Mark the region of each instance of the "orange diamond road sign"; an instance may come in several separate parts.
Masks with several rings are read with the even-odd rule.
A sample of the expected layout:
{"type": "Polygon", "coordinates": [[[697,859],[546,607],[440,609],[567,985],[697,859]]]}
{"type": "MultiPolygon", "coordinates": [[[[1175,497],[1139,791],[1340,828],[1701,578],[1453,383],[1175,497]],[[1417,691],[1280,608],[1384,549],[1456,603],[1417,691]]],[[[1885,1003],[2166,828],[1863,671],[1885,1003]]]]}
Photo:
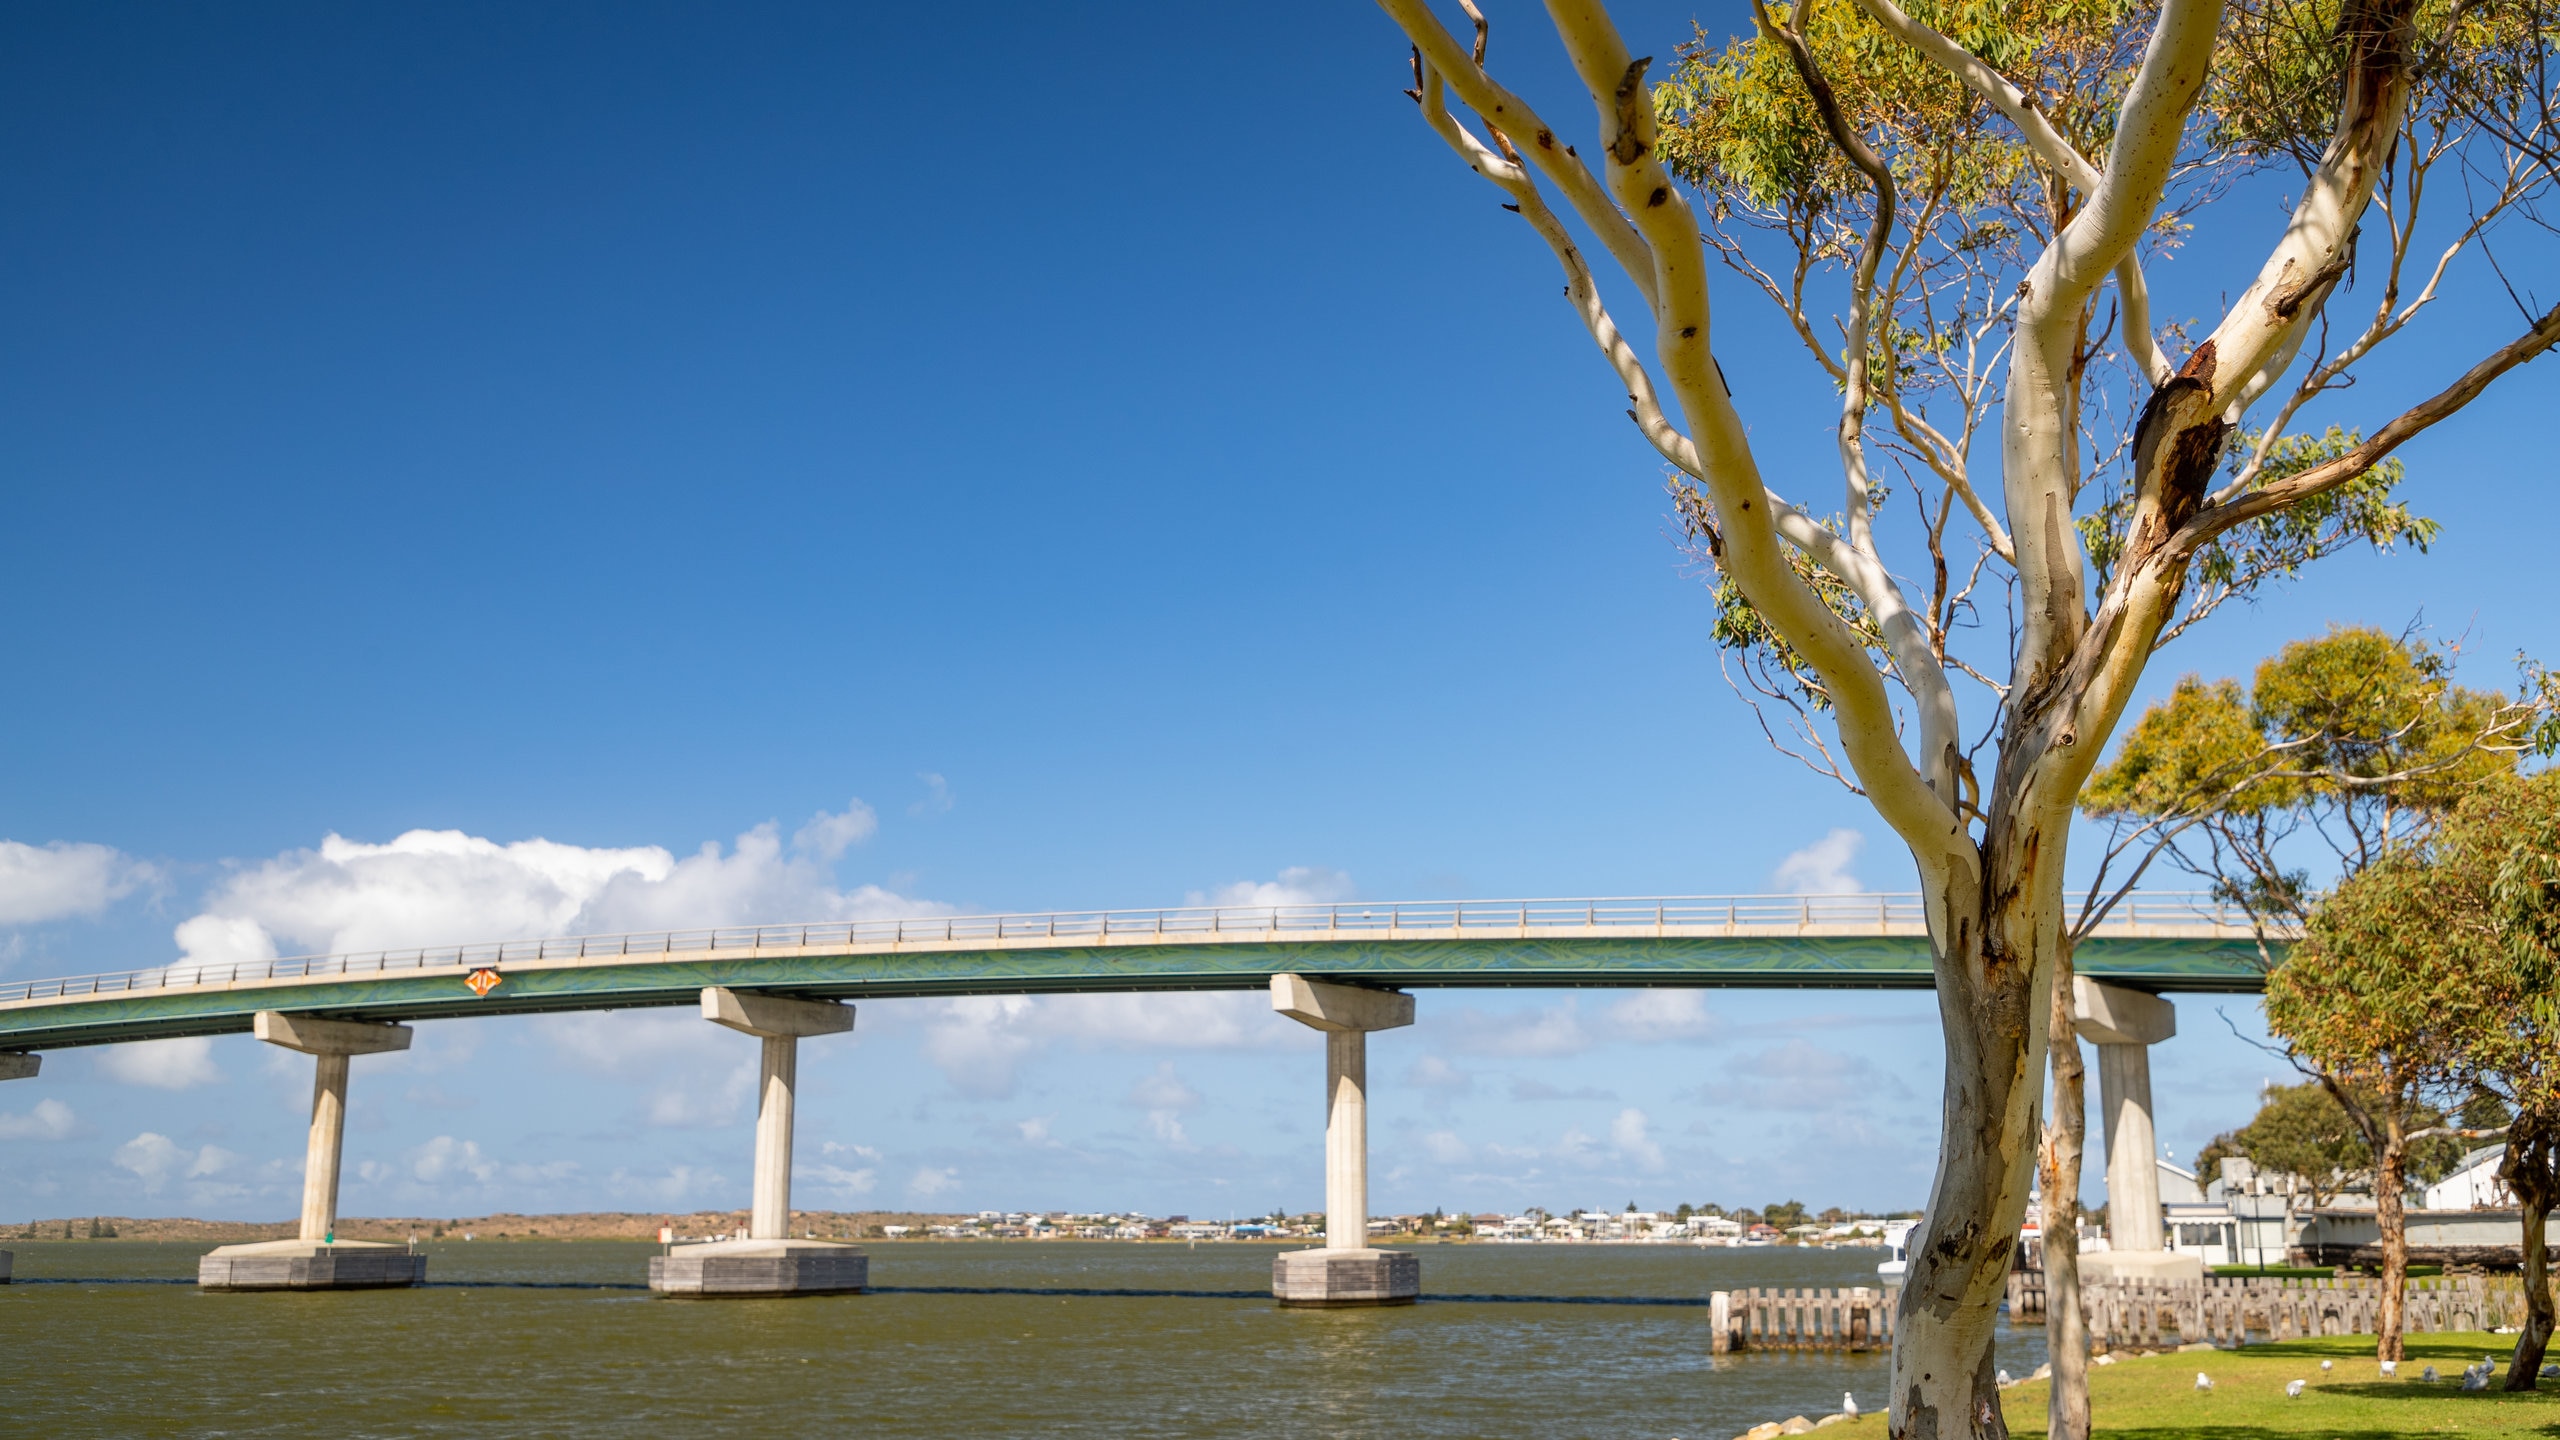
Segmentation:
{"type": "Polygon", "coordinates": [[[488,993],[502,983],[503,978],[495,969],[484,967],[472,971],[466,978],[465,983],[478,997],[485,998],[488,993]]]}

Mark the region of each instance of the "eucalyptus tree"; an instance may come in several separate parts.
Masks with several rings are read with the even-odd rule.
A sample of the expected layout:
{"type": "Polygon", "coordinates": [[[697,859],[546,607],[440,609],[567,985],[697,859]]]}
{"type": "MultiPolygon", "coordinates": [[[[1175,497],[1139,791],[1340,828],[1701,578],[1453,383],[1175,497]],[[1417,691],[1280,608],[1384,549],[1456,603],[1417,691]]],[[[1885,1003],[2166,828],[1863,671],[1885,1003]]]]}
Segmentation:
{"type": "Polygon", "coordinates": [[[2376,1351],[2382,1360],[2403,1359],[2403,1294],[2408,1276],[2405,1201],[2415,1144],[2486,1132],[2446,1120],[2446,1110],[2474,1095],[2483,1041],[2504,1026],[2517,998],[2498,979],[2482,926],[2465,922],[2467,906],[2443,865],[2415,846],[2394,850],[2343,881],[2312,907],[2305,933],[2267,979],[2268,1024],[2350,1117],[2370,1153],[2382,1263],[2376,1351]]]}
{"type": "Polygon", "coordinates": [[[1549,0],[1548,15],[1598,121],[1588,156],[1487,68],[1484,21],[1464,40],[1425,0],[1379,0],[1409,41],[1421,118],[1544,243],[1718,583],[1715,632],[1781,743],[1863,795],[1912,854],[1925,895],[1946,1052],[1942,1137],[1927,1219],[1901,1299],[1889,1428],[1894,1435],[2004,1435],[1991,1348],[1993,1324],[2030,1186],[2056,961],[2065,946],[2063,865],[2077,795],[2158,647],[2233,596],[2347,544],[2416,538],[2392,495],[2391,455],[2560,339],[2560,308],[2525,313],[2437,392],[2368,428],[2311,431],[2296,418],[2337,401],[2370,357],[2412,328],[2491,228],[2533,223],[2553,176],[2545,0],[2022,0],[1996,5],[1850,0],[1755,13],[1756,37],[1721,53],[1701,42],[1659,89],[1597,0],[1549,0]],[[1839,508],[1773,491],[1717,355],[1709,299],[1720,269],[1779,305],[1838,399],[1839,508]],[[2143,268],[2191,225],[2212,224],[2264,256],[2209,326],[2154,323],[2143,268]],[[2293,169],[2295,201],[2276,235],[2202,206],[2257,172],[2293,169]],[[2371,313],[2331,326],[2331,303],[2351,282],[2371,313]],[[1612,308],[1592,248],[1616,268],[1612,308]],[[1986,611],[2009,617],[2005,636],[1980,632],[1986,611]],[[1970,729],[1959,687],[1983,700],[1970,729]]]}
{"type": "Polygon", "coordinates": [[[2425,836],[2470,795],[2560,741],[2560,678],[2526,661],[2517,696],[2457,684],[2454,651],[2413,635],[2393,636],[2370,626],[2333,626],[2325,635],[2290,643],[2258,666],[2246,691],[2235,681],[2187,676],[2129,726],[2114,760],[2089,779],[2080,800],[2086,813],[2112,826],[2080,913],[2083,926],[2102,915],[2161,860],[2197,878],[2247,914],[2258,928],[2262,960],[2273,965],[2275,937],[2300,931],[2315,897],[2305,857],[2317,854],[2336,875],[2353,875],[2399,846],[2425,836]]]}
{"type": "Polygon", "coordinates": [[[2534,1389],[2555,1325],[2549,1265],[2548,1213],[2560,1203],[2560,774],[2546,772],[2518,783],[2484,788],[2463,803],[2441,837],[2437,906],[2452,916],[2448,930],[2476,934],[2481,961],[2471,983],[2492,992],[2490,1002],[2476,1010],[2485,1022],[2466,1036],[2464,1060],[2471,1078],[2504,1101],[2512,1113],[2499,1173],[2521,1207],[2521,1263],[2527,1307],[2505,1384],[2509,1390],[2534,1389]]]}
{"type": "MultiPolygon", "coordinates": [[[[2512,771],[2520,755],[2550,747],[2554,706],[2552,679],[2528,663],[2521,699],[2456,685],[2453,651],[2418,637],[2350,626],[2287,645],[2257,668],[2246,693],[2236,681],[2187,676],[2129,726],[2115,758],[2083,786],[2082,807],[2111,826],[2070,933],[2076,940],[2090,929],[2162,859],[2210,884],[2221,899],[2239,904],[2252,921],[2264,965],[2275,965],[2277,937],[2299,933],[2313,892],[2301,852],[2323,844],[2337,872],[2350,875],[2425,830],[2486,779],[2512,771]]],[[[2083,1100],[2078,1043],[2058,1011],[2052,1036],[2055,1106],[2044,1149],[2042,1176],[2048,1223],[2048,1294],[2077,1295],[2070,1215],[2079,1190],[2083,1100]]],[[[2058,1302],[2047,1307],[2055,1352],[2065,1356],[2053,1390],[2057,1434],[2085,1435],[2085,1370],[2079,1366],[2078,1306],[2058,1302]]],[[[2409,520],[2404,531],[2429,533],[2430,522],[2409,520]]]]}

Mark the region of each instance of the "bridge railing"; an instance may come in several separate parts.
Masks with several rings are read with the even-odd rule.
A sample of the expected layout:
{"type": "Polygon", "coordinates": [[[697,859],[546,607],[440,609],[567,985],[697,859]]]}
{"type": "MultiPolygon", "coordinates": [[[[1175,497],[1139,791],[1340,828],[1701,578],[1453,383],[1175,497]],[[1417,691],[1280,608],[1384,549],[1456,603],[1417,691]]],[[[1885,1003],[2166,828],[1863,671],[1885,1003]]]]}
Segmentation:
{"type": "MultiPolygon", "coordinates": [[[[1926,923],[1922,897],[1915,892],[1787,896],[1614,897],[1189,907],[980,915],[940,914],[774,926],[730,927],[539,939],[234,961],[184,960],[159,967],[55,979],[0,983],[0,1002],[431,969],[499,967],[510,963],[788,950],[882,949],[908,945],[1018,944],[1043,940],[1139,944],[1155,939],[1248,941],[1258,935],[1319,933],[1349,937],[1497,937],[1527,933],[1650,934],[1917,933],[1926,923]]],[[[2146,892],[2128,896],[2095,933],[2124,935],[2173,928],[2248,936],[2247,917],[2205,892],[2146,892]]]]}

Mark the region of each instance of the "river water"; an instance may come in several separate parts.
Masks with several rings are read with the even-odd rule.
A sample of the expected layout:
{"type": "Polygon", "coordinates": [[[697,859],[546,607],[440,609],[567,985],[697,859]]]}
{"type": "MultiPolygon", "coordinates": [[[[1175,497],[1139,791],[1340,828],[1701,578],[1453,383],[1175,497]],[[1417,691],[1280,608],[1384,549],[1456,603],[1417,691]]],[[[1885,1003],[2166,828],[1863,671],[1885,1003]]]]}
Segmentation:
{"type": "MultiPolygon", "coordinates": [[[[590,1242],[433,1243],[425,1290],[320,1294],[200,1294],[191,1283],[201,1245],[12,1241],[19,1284],[0,1288],[0,1436],[797,1436],[1392,1437],[1729,1437],[1759,1421],[1833,1412],[1846,1390],[1870,1413],[1886,1402],[1882,1355],[1708,1354],[1704,1297],[1716,1288],[1872,1284],[1878,1251],[1555,1245],[1422,1247],[1423,1303],[1387,1310],[1279,1311],[1268,1297],[1270,1245],[909,1241],[871,1246],[873,1294],[788,1300],[668,1301],[642,1289],[650,1245],[590,1242]]],[[[2021,1376],[2041,1362],[2042,1332],[2001,1332],[1999,1362],[2021,1376]]],[[[1875,1419],[1846,1432],[1882,1434],[1875,1419]]]]}

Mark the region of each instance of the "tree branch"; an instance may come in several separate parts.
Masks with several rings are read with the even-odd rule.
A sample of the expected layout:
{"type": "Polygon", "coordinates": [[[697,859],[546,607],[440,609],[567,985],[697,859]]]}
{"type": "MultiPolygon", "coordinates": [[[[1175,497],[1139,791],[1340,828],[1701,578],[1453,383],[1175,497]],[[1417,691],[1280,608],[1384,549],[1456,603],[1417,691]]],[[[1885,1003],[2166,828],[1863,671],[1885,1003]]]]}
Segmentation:
{"type": "Polygon", "coordinates": [[[1845,574],[1868,605],[1920,716],[1920,765],[1943,800],[1955,800],[1955,774],[1960,767],[1960,723],[1951,686],[1920,621],[1882,563],[1873,535],[1873,498],[1864,443],[1878,268],[1889,248],[1896,207],[1896,190],[1890,168],[1848,121],[1801,30],[1814,0],[1798,0],[1790,25],[1781,28],[1760,0],[1754,0],[1754,17],[1762,33],[1786,48],[1834,144],[1867,179],[1877,197],[1868,232],[1855,264],[1844,352],[1843,407],[1836,438],[1846,485],[1844,524],[1848,547],[1855,552],[1857,575],[1845,574]]]}
{"type": "Polygon", "coordinates": [[[1527,159],[1557,185],[1578,217],[1589,227],[1635,284],[1649,307],[1656,303],[1654,263],[1643,239],[1611,200],[1589,168],[1522,99],[1491,79],[1433,14],[1425,0],[1377,0],[1431,67],[1437,70],[1489,127],[1511,138],[1527,159]]]}
{"type": "Polygon", "coordinates": [[[1820,674],[1831,689],[1844,752],[1880,815],[1906,841],[1926,876],[1971,875],[1978,861],[1971,840],[1953,806],[1956,755],[1927,757],[1925,774],[1901,748],[1890,699],[1862,641],[1798,578],[1780,551],[1766,493],[1742,423],[1722,385],[1711,348],[1705,252],[1697,221],[1657,155],[1654,113],[1643,77],[1650,60],[1633,58],[1598,0],[1549,0],[1549,10],[1570,59],[1594,101],[1605,138],[1606,186],[1637,227],[1654,256],[1657,346],[1664,380],[1688,419],[1702,462],[1702,478],[1725,526],[1723,563],[1763,618],[1820,674]]]}
{"type": "Polygon", "coordinates": [[[2451,386],[2402,413],[2357,446],[2334,459],[2223,503],[2200,510],[2169,543],[2170,556],[2180,564],[2208,541],[2237,526],[2340,486],[2366,473],[2400,445],[2463,408],[2501,376],[2560,343],[2560,305],[2553,306],[2519,336],[2475,365],[2451,386]]]}

